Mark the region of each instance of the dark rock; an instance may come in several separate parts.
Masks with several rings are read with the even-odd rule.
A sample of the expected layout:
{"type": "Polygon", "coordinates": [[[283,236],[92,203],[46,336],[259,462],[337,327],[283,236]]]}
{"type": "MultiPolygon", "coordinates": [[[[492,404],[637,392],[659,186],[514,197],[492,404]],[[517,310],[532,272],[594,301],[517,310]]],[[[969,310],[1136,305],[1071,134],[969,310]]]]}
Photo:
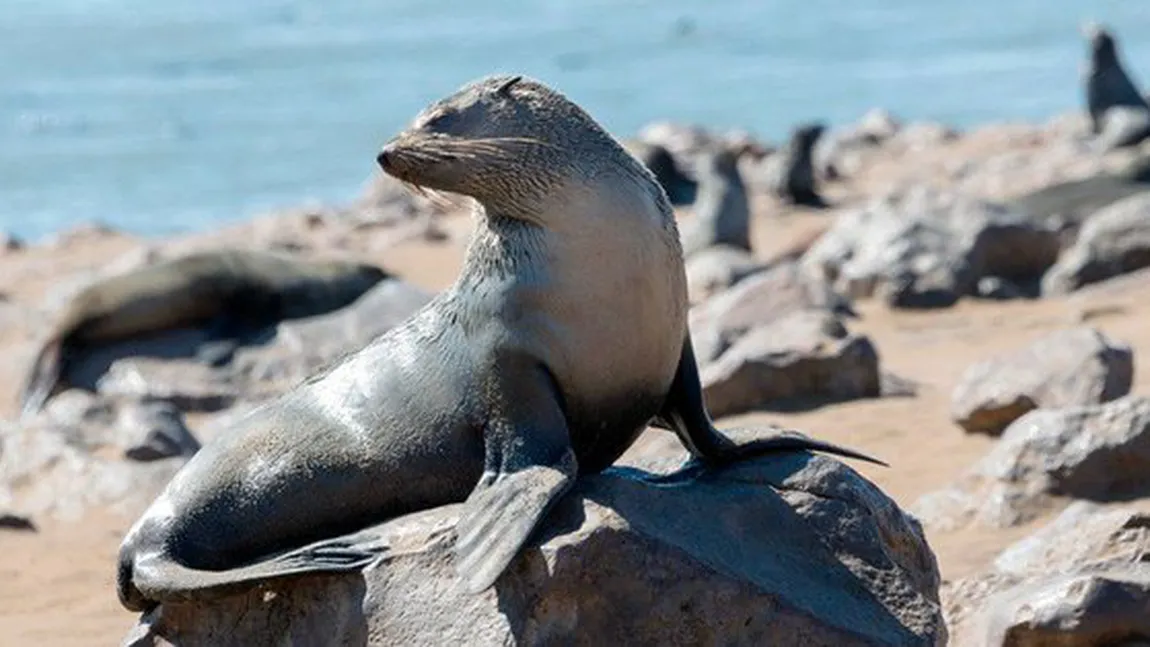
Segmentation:
{"type": "Polygon", "coordinates": [[[187,428],[180,410],[170,402],[144,402],[128,407],[121,412],[120,423],[126,436],[135,439],[126,443],[125,456],[130,459],[138,461],[152,461],[178,456],[190,457],[200,449],[200,444],[187,428]]]}
{"type": "Polygon", "coordinates": [[[1024,349],[973,365],[963,375],[952,396],[951,418],[967,432],[998,435],[1013,421],[1029,411],[1038,408],[1057,408],[1106,402],[1128,394],[1133,381],[1134,363],[1132,351],[1127,345],[1113,342],[1092,328],[1082,327],[1058,331],[1040,338],[1024,349]]]}
{"type": "Polygon", "coordinates": [[[37,528],[29,518],[11,513],[0,513],[0,530],[23,531],[35,532],[37,528]]]}

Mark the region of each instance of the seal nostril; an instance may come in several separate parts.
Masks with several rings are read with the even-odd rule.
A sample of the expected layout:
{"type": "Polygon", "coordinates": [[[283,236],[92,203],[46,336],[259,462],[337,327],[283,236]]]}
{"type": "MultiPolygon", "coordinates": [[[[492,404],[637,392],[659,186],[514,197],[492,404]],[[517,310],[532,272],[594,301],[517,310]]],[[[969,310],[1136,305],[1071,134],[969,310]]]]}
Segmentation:
{"type": "Polygon", "coordinates": [[[380,167],[386,169],[388,165],[389,161],[388,152],[385,150],[380,152],[377,156],[376,160],[380,167]]]}

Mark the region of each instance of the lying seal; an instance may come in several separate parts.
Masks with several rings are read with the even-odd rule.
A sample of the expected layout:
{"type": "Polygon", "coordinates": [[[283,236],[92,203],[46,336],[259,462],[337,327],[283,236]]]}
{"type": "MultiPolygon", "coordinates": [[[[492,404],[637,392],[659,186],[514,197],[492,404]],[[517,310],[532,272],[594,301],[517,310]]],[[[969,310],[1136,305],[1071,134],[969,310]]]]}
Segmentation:
{"type": "Polygon", "coordinates": [[[652,418],[674,431],[701,461],[720,462],[762,452],[816,449],[861,458],[866,456],[798,435],[783,435],[738,445],[714,429],[704,407],[687,326],[686,287],[678,235],[669,202],[651,173],[580,108],[558,92],[534,80],[505,76],[482,79],[431,105],[383,149],[377,160],[388,174],[426,189],[463,194],[475,199],[473,235],[458,280],[409,319],[360,350],[260,407],[221,433],[186,464],[127,534],[121,547],[118,580],[119,599],[128,609],[141,610],[176,596],[209,597],[245,583],[307,572],[356,570],[376,559],[382,549],[362,528],[404,513],[465,500],[464,513],[457,525],[456,568],[472,592],[492,586],[555,500],[569,489],[578,474],[603,470],[625,451],[652,418]]]}
{"type": "Polygon", "coordinates": [[[84,347],[172,329],[206,324],[213,338],[222,339],[234,338],[283,320],[314,315],[344,307],[387,276],[382,269],[366,264],[333,260],[309,261],[266,252],[235,250],[217,250],[194,253],[106,278],[89,285],[72,298],[42,343],[22,392],[22,416],[29,416],[40,410],[46,401],[59,390],[72,358],[81,353],[84,347]]]}
{"type": "Polygon", "coordinates": [[[693,208],[694,218],[683,227],[682,240],[683,256],[689,258],[703,249],[720,245],[747,251],[751,250],[749,231],[750,215],[747,192],[737,165],[740,150],[724,146],[701,154],[698,167],[699,192],[693,208]]]}
{"type": "Polygon", "coordinates": [[[1137,159],[1114,172],[1107,172],[1084,178],[1052,184],[1029,193],[1016,197],[1005,202],[1008,207],[1045,226],[1060,230],[1069,235],[1074,233],[1088,217],[1104,207],[1127,197],[1150,190],[1150,158],[1137,159]]]}
{"type": "Polygon", "coordinates": [[[792,204],[822,208],[828,206],[817,190],[814,168],[814,148],[827,127],[821,123],[801,124],[793,129],[787,144],[771,163],[772,167],[769,176],[769,187],[771,192],[784,201],[792,204]]]}
{"type": "Polygon", "coordinates": [[[645,142],[640,140],[629,140],[624,142],[624,147],[650,170],[666,193],[672,205],[692,204],[696,199],[697,191],[697,182],[682,171],[672,154],[662,144],[645,142]]]}
{"type": "Polygon", "coordinates": [[[1150,106],[1131,80],[1120,61],[1114,36],[1102,25],[1088,23],[1082,27],[1083,34],[1088,40],[1089,58],[1085,73],[1085,95],[1091,122],[1091,130],[1096,135],[1102,134],[1106,127],[1105,116],[1111,109],[1120,107],[1150,114],[1150,106]]]}

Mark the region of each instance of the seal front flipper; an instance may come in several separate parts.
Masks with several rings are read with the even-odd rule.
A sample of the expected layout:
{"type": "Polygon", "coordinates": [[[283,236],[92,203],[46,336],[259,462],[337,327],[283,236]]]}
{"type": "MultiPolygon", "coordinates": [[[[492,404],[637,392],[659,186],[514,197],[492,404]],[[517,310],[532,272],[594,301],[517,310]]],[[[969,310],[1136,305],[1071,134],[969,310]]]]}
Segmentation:
{"type": "Polygon", "coordinates": [[[522,547],[555,501],[572,486],[577,474],[577,462],[569,440],[566,420],[554,381],[546,369],[529,358],[514,358],[500,363],[497,383],[487,397],[492,417],[484,431],[485,453],[484,474],[464,505],[463,513],[456,527],[457,537],[455,548],[456,570],[469,592],[478,593],[494,584],[522,547]]]}
{"type": "Polygon", "coordinates": [[[683,345],[679,365],[663,406],[651,425],[674,431],[693,456],[707,463],[723,463],[773,452],[790,451],[819,451],[888,466],[885,462],[862,453],[827,442],[815,440],[795,431],[784,432],[745,442],[736,442],[715,429],[706,409],[691,340],[688,333],[683,345]]]}

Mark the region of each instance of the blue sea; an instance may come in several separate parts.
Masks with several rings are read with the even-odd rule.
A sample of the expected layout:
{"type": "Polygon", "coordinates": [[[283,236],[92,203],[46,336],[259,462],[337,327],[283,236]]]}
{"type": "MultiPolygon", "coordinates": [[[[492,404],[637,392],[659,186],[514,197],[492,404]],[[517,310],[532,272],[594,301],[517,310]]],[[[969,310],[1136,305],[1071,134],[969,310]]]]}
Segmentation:
{"type": "Polygon", "coordinates": [[[151,0],[0,0],[0,228],[33,240],[81,221],[97,221],[148,236],[199,230],[284,206],[353,200],[372,172],[376,149],[425,105],[480,75],[512,71],[536,76],[570,95],[617,135],[628,136],[650,120],[671,119],[721,128],[745,128],[768,140],[780,140],[796,121],[818,118],[833,125],[851,122],[874,106],[886,107],[902,119],[936,119],[961,128],[998,120],[1042,120],[1082,105],[1077,73],[1086,50],[1078,26],[1090,18],[1114,27],[1135,82],[1150,83],[1150,4],[1145,0],[860,0],[613,1],[593,0],[488,1],[216,0],[166,2],[151,0]]]}

